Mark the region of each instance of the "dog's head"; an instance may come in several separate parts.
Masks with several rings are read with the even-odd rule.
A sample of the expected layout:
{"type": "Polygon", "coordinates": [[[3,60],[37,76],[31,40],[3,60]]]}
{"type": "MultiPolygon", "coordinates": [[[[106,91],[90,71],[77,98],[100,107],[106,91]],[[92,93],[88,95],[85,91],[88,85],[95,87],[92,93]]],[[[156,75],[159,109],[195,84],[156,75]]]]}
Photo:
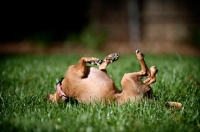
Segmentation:
{"type": "Polygon", "coordinates": [[[65,94],[62,90],[62,80],[65,78],[62,78],[56,85],[56,93],[54,94],[48,94],[44,99],[44,100],[48,100],[52,102],[56,102],[60,99],[65,100],[63,101],[67,100],[67,96],[65,94]]]}

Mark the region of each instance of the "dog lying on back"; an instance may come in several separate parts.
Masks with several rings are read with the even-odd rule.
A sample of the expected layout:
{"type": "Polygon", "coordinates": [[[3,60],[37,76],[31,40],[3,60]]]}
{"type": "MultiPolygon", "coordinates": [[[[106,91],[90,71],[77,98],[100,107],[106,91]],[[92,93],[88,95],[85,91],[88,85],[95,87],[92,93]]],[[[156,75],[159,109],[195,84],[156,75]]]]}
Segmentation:
{"type": "MultiPolygon", "coordinates": [[[[153,94],[153,90],[149,85],[156,82],[156,76],[157,70],[155,66],[151,66],[149,70],[144,60],[144,55],[138,50],[136,50],[136,55],[139,62],[141,66],[141,71],[129,73],[125,73],[121,81],[122,91],[118,90],[115,85],[111,77],[107,73],[106,67],[115,61],[119,59],[119,53],[114,53],[109,55],[103,60],[93,57],[82,57],[76,65],[69,66],[68,71],[67,69],[66,76],[61,81],[57,83],[56,88],[56,94],[47,94],[47,99],[53,102],[58,102],[59,99],[66,100],[68,99],[68,97],[76,99],[77,101],[81,103],[102,102],[107,103],[116,102],[120,104],[130,101],[133,102],[139,101],[145,96],[149,97],[153,94]],[[98,65],[99,69],[85,65],[88,63],[94,65],[98,65]],[[140,80],[145,77],[147,79],[143,81],[140,80]]],[[[177,102],[167,102],[168,105],[173,106],[180,108],[182,107],[182,104],[177,102]]]]}

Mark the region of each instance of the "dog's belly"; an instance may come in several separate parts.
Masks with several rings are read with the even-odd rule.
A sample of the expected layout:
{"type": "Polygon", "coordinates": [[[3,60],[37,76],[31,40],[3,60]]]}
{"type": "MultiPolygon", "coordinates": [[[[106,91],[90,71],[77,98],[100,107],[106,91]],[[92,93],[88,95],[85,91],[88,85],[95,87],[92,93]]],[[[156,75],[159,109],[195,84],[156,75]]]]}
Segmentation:
{"type": "Polygon", "coordinates": [[[85,103],[93,101],[98,101],[104,99],[113,99],[114,95],[114,94],[117,90],[117,89],[114,84],[113,80],[104,72],[98,69],[92,67],[88,68],[90,69],[87,76],[84,78],[80,80],[78,80],[80,85],[78,87],[79,92],[77,93],[78,95],[76,96],[78,101],[85,103]]]}

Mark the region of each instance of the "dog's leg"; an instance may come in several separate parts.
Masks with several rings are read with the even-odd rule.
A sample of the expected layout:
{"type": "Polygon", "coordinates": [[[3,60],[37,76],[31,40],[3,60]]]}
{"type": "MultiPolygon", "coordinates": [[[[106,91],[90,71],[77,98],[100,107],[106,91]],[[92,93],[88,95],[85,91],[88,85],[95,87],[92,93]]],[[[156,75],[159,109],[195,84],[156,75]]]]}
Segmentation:
{"type": "Polygon", "coordinates": [[[103,61],[97,58],[93,57],[82,57],[77,64],[77,65],[70,67],[75,69],[72,70],[68,69],[71,71],[75,71],[74,74],[79,74],[76,76],[83,77],[84,77],[88,71],[88,68],[86,64],[87,63],[94,65],[100,66],[101,65],[103,61]]]}
{"type": "Polygon", "coordinates": [[[141,67],[141,71],[137,72],[129,73],[128,72],[126,76],[129,76],[131,78],[139,78],[140,79],[144,77],[150,77],[151,75],[151,73],[150,73],[146,64],[144,60],[144,54],[142,53],[138,50],[136,50],[136,55],[140,63],[141,67]]]}
{"type": "Polygon", "coordinates": [[[142,71],[141,69],[140,74],[143,76],[150,77],[151,75],[151,73],[150,73],[146,64],[144,60],[144,54],[142,53],[137,49],[136,51],[136,55],[140,63],[142,71]]]}
{"type": "Polygon", "coordinates": [[[115,53],[111,54],[105,57],[104,60],[99,59],[94,57],[82,57],[79,61],[77,65],[74,67],[78,70],[82,69],[81,70],[81,74],[80,72],[81,75],[79,76],[84,76],[85,74],[86,72],[87,74],[87,68],[86,63],[89,63],[90,64],[99,66],[99,69],[105,72],[106,72],[106,67],[111,63],[115,61],[119,58],[119,53],[115,53]]]}
{"type": "Polygon", "coordinates": [[[155,66],[151,66],[150,70],[151,76],[147,78],[147,79],[143,81],[144,84],[149,85],[156,82],[156,74],[158,70],[157,70],[155,66]]]}
{"type": "Polygon", "coordinates": [[[150,76],[150,73],[146,64],[144,60],[144,55],[138,50],[136,50],[136,55],[140,63],[141,67],[142,70],[138,72],[126,73],[124,75],[121,81],[121,85],[123,89],[122,94],[118,95],[120,96],[118,102],[128,101],[129,100],[136,101],[142,99],[142,98],[147,92],[151,90],[151,89],[148,85],[144,84],[141,80],[141,78],[148,76],[150,76]]]}
{"type": "Polygon", "coordinates": [[[106,69],[106,68],[109,64],[114,62],[114,61],[118,60],[118,59],[120,55],[119,53],[113,53],[105,57],[102,63],[101,64],[100,66],[99,64],[99,69],[105,72],[107,72],[106,69]]]}

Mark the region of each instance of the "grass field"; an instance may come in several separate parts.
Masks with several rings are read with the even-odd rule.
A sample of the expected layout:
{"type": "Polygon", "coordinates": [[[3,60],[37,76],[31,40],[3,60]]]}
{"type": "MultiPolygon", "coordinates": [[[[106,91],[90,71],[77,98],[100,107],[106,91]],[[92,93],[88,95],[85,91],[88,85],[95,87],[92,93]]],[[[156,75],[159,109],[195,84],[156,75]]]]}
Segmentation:
{"type": "MultiPolygon", "coordinates": [[[[58,80],[64,76],[66,70],[69,65],[76,64],[81,56],[73,54],[63,55],[55,54],[53,55],[31,55],[1,56],[0,59],[0,130],[5,132],[14,131],[40,132],[41,131],[90,132],[94,132],[98,131],[105,132],[136,131],[143,132],[195,132],[200,131],[200,58],[194,57],[186,57],[178,55],[153,55],[147,54],[145,58],[148,66],[156,65],[159,71],[157,75],[157,82],[153,85],[155,104],[149,101],[137,103],[128,103],[121,106],[114,104],[104,106],[99,104],[95,105],[88,105],[60,102],[59,104],[55,104],[43,101],[43,97],[48,93],[53,93],[55,90],[55,85],[58,80]],[[165,106],[165,101],[177,101],[183,103],[183,109],[171,108],[165,106]]],[[[140,70],[140,66],[135,56],[136,55],[121,55],[120,59],[108,67],[108,73],[114,80],[117,87],[121,89],[120,81],[124,73],[136,71],[140,70]]],[[[103,54],[97,54],[96,57],[103,58],[103,54]]]]}

